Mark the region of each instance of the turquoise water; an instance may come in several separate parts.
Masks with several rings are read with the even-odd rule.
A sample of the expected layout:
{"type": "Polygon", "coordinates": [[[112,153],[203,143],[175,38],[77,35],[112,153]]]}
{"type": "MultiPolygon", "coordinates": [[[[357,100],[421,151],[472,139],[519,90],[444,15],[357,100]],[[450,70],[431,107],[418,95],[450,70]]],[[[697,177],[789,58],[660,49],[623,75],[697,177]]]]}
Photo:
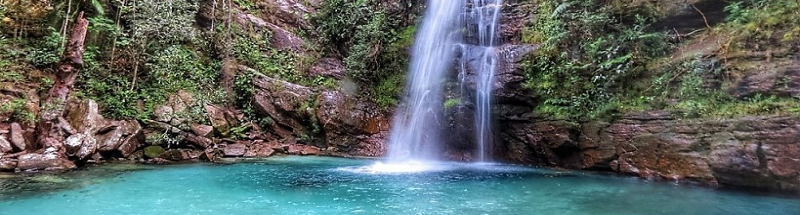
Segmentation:
{"type": "Polygon", "coordinates": [[[758,195],[660,183],[647,182],[632,178],[605,176],[580,172],[562,172],[505,165],[438,164],[429,172],[407,173],[370,173],[366,167],[376,161],[317,157],[283,157],[263,161],[228,165],[200,164],[169,166],[123,166],[107,165],[67,175],[0,179],[0,215],[49,214],[460,214],[700,214],[704,215],[759,214],[800,214],[800,199],[758,195]]]}

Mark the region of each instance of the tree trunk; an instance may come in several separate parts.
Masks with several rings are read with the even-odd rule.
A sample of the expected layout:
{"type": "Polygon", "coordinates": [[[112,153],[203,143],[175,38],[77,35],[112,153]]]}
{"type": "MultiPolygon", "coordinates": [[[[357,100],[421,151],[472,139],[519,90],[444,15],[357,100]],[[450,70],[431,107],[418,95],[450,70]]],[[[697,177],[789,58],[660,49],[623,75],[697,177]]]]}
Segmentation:
{"type": "Polygon", "coordinates": [[[66,158],[66,150],[63,142],[72,130],[68,123],[67,124],[63,118],[67,98],[73,87],[76,78],[83,66],[84,43],[89,23],[84,18],[84,13],[80,12],[75,22],[66,47],[56,70],[57,73],[55,82],[42,103],[42,109],[37,128],[37,148],[47,150],[55,149],[59,157],[66,158]]]}

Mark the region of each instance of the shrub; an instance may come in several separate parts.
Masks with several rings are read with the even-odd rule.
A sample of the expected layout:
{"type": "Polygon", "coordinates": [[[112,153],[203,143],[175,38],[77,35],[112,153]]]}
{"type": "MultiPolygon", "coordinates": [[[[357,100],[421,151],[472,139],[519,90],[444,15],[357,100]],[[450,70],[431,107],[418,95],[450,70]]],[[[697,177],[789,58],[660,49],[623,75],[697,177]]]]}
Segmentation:
{"type": "Polygon", "coordinates": [[[199,33],[194,26],[196,16],[198,9],[198,2],[195,0],[141,0],[129,3],[125,7],[129,9],[124,15],[126,19],[131,21],[128,27],[132,39],[138,46],[155,49],[163,48],[162,44],[177,44],[194,42],[198,37],[199,33]]]}
{"type": "Polygon", "coordinates": [[[523,42],[542,45],[535,56],[521,65],[527,78],[525,86],[533,91],[536,96],[541,97],[542,103],[536,108],[537,112],[562,118],[593,118],[614,109],[614,97],[625,90],[630,83],[637,80],[645,69],[647,62],[664,54],[669,48],[663,32],[647,32],[648,24],[653,22],[655,14],[636,12],[631,19],[623,19],[615,15],[611,7],[600,1],[552,0],[540,2],[537,21],[523,30],[523,42]]]}

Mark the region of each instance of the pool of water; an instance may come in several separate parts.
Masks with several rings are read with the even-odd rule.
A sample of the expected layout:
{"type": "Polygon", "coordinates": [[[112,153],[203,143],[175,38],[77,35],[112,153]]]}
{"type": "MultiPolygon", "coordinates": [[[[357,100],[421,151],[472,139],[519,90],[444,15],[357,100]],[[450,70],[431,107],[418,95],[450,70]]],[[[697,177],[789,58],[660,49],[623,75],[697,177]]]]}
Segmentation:
{"type": "Polygon", "coordinates": [[[460,214],[576,214],[700,214],[704,215],[763,214],[800,214],[800,199],[796,198],[752,194],[662,183],[647,182],[633,178],[606,176],[582,172],[566,172],[509,165],[441,163],[405,171],[381,171],[382,165],[374,165],[375,161],[319,157],[282,157],[261,161],[226,165],[212,164],[196,164],[168,166],[107,165],[61,175],[43,175],[20,178],[0,175],[0,215],[49,214],[460,214]]]}

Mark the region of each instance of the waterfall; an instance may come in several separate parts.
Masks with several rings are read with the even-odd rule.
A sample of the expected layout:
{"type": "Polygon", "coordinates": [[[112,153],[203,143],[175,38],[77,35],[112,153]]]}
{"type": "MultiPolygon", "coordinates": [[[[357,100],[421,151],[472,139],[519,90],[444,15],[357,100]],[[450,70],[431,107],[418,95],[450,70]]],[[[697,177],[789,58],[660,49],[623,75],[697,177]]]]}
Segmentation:
{"type": "MultiPolygon", "coordinates": [[[[497,39],[497,33],[502,3],[502,0],[468,0],[468,6],[464,18],[467,28],[468,37],[473,38],[466,41],[469,45],[462,45],[461,74],[463,75],[467,73],[466,68],[472,69],[475,74],[475,107],[476,159],[482,162],[491,160],[492,130],[492,121],[491,112],[492,96],[495,83],[494,77],[497,69],[498,57],[496,53],[497,39]]],[[[461,86],[465,85],[466,79],[461,78],[461,86]]]]}
{"type": "Polygon", "coordinates": [[[441,136],[443,125],[442,87],[446,73],[459,69],[462,97],[466,97],[465,82],[475,81],[475,121],[462,123],[475,123],[476,157],[477,161],[490,161],[492,134],[491,112],[492,96],[494,85],[494,77],[497,67],[496,38],[502,0],[465,0],[457,1],[429,0],[425,16],[415,40],[403,105],[397,109],[389,139],[389,147],[387,158],[390,162],[396,162],[414,160],[436,160],[442,155],[441,136]],[[461,51],[460,68],[454,68],[456,51],[461,51]],[[469,72],[474,78],[470,79],[466,78],[469,72]]]}
{"type": "Polygon", "coordinates": [[[439,0],[429,0],[423,21],[418,31],[411,54],[412,56],[403,105],[398,108],[389,139],[389,147],[387,159],[391,162],[413,160],[436,160],[441,153],[441,142],[440,131],[442,127],[442,83],[446,73],[452,69],[454,57],[453,48],[460,36],[460,14],[464,7],[463,1],[439,0]]]}

